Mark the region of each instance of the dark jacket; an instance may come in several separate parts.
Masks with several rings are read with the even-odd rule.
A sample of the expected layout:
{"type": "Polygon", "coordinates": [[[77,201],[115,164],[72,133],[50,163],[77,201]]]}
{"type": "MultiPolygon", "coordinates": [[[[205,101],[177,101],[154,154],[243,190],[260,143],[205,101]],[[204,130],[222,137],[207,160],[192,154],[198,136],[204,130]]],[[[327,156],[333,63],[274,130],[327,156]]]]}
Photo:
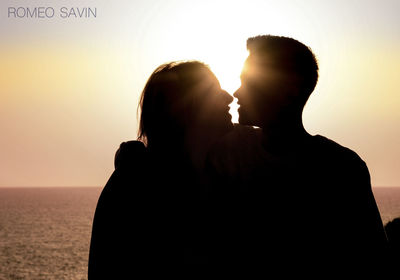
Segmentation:
{"type": "Polygon", "coordinates": [[[135,272],[131,269],[139,265],[149,258],[151,249],[145,250],[147,243],[151,242],[152,231],[149,227],[150,222],[149,217],[152,213],[149,210],[149,190],[144,179],[146,176],[148,160],[146,148],[140,141],[129,141],[121,144],[119,149],[116,153],[115,160],[115,169],[104,188],[99,198],[94,216],[89,256],[88,279],[118,279],[118,276],[126,276],[135,272]]]}
{"type": "Polygon", "coordinates": [[[130,141],[122,143],[115,157],[115,170],[105,186],[99,198],[94,218],[90,248],[88,273],[89,279],[130,279],[130,276],[145,272],[149,276],[168,275],[167,271],[174,272],[181,270],[182,265],[204,263],[205,239],[204,235],[205,209],[205,193],[196,188],[196,181],[188,165],[178,155],[174,157],[161,154],[153,155],[140,141],[130,141]]]}
{"type": "Polygon", "coordinates": [[[242,133],[239,129],[231,138],[223,139],[210,154],[209,169],[213,175],[212,200],[216,219],[223,222],[215,223],[220,236],[214,242],[216,250],[214,261],[242,264],[257,264],[270,269],[280,269],[284,267],[291,267],[286,272],[295,272],[314,273],[319,269],[326,271],[349,271],[349,267],[354,272],[380,270],[378,263],[385,263],[387,242],[381,219],[372,191],[368,169],[364,161],[354,152],[322,136],[313,136],[298,149],[295,154],[276,155],[264,152],[258,135],[254,135],[255,140],[251,141],[247,130],[242,133]]]}

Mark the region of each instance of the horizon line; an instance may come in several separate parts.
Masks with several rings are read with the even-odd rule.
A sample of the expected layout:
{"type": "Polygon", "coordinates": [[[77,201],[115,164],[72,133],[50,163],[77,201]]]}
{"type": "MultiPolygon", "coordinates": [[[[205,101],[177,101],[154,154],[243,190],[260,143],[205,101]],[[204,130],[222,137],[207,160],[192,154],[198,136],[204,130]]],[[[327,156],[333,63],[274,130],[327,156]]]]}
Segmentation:
{"type": "Polygon", "coordinates": [[[84,186],[80,186],[76,185],[75,186],[69,185],[71,186],[66,185],[52,186],[1,186],[0,184],[0,188],[101,188],[105,186],[93,186],[95,185],[90,186],[88,185],[84,186]]]}
{"type": "MultiPolygon", "coordinates": [[[[104,188],[105,185],[100,186],[90,185],[83,186],[73,185],[69,185],[49,186],[1,186],[0,184],[0,188],[104,188]]],[[[372,188],[399,188],[400,186],[400,185],[396,186],[384,186],[380,185],[382,186],[372,186],[372,188]]]]}

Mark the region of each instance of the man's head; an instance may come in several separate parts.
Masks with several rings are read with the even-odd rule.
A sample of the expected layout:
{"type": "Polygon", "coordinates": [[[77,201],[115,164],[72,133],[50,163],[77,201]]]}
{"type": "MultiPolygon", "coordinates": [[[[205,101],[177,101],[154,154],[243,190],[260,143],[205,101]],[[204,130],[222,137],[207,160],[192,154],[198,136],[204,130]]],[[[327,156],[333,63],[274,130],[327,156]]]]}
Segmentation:
{"type": "Polygon", "coordinates": [[[313,91],[316,85],[318,78],[318,66],[314,55],[308,47],[294,39],[280,36],[265,35],[247,39],[247,47],[249,51],[249,55],[246,61],[241,75],[242,85],[234,95],[237,98],[240,105],[239,112],[239,122],[243,124],[261,126],[267,122],[284,117],[296,113],[301,113],[310,95],[313,91]]]}

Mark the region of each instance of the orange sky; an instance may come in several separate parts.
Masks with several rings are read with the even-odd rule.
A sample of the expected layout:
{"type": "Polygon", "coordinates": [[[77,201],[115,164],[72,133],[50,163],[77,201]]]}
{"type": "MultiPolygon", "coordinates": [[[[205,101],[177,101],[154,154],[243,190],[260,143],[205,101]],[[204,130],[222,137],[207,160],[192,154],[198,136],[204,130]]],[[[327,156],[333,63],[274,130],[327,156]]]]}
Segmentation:
{"type": "MultiPolygon", "coordinates": [[[[136,113],[138,97],[147,78],[155,67],[165,62],[179,59],[199,59],[209,64],[220,80],[223,87],[232,93],[239,84],[239,74],[246,55],[245,41],[247,37],[259,34],[275,34],[293,37],[308,45],[314,50],[320,65],[320,80],[314,93],[306,107],[304,118],[306,129],[313,134],[322,134],[356,151],[366,162],[370,170],[373,186],[400,186],[400,150],[397,143],[400,138],[400,101],[398,76],[400,61],[400,22],[397,13],[400,9],[400,1],[288,1],[179,1],[70,1],[67,7],[96,7],[97,18],[8,18],[7,9],[15,5],[13,1],[1,1],[0,6],[0,130],[0,186],[103,186],[113,169],[113,156],[120,142],[135,138],[137,126],[136,113]]],[[[36,6],[51,6],[58,13],[59,7],[66,6],[64,1],[35,1],[36,6]]],[[[33,7],[30,1],[18,1],[20,7],[33,7]]]]}

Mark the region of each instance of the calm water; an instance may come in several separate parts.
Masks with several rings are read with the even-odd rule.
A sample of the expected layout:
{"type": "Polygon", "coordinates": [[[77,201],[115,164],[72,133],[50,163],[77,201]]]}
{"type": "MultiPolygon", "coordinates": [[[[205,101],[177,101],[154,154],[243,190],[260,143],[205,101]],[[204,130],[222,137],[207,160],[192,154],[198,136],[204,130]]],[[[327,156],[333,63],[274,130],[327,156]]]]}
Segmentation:
{"type": "Polygon", "coordinates": [[[91,227],[94,211],[101,188],[26,188],[22,189],[0,188],[0,279],[73,279],[87,279],[87,270],[88,250],[90,241],[91,227]]]}
{"type": "MultiPolygon", "coordinates": [[[[87,263],[92,221],[95,207],[102,188],[20,188],[16,189],[8,188],[0,188],[0,280],[27,279],[65,279],[76,280],[87,279],[87,263]]],[[[400,217],[400,188],[375,188],[374,192],[384,223],[396,217],[400,217]]]]}
{"type": "Polygon", "coordinates": [[[400,187],[395,187],[391,188],[374,188],[373,190],[376,201],[378,205],[383,223],[385,224],[395,218],[400,217],[400,187]]]}

